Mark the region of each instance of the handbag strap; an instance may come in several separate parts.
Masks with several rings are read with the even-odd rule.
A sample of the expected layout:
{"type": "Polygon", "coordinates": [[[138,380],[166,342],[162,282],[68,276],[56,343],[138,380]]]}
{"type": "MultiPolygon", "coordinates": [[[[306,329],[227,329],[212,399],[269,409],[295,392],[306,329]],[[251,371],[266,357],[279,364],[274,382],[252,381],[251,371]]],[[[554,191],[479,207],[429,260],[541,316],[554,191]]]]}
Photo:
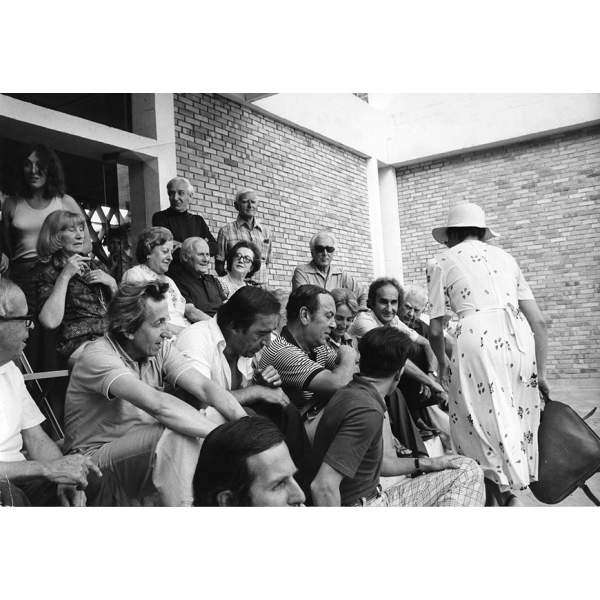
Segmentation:
{"type": "Polygon", "coordinates": [[[596,506],[600,506],[600,501],[591,491],[587,485],[588,484],[582,484],[581,488],[585,494],[596,506]]]}

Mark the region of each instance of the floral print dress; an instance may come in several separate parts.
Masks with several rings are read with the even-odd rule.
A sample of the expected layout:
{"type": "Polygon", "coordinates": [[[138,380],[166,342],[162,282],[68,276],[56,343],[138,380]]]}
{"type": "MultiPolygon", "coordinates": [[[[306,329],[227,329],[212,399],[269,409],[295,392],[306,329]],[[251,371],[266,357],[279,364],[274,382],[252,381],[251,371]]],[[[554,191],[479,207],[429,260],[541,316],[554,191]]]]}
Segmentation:
{"type": "Polygon", "coordinates": [[[460,317],[456,331],[457,345],[450,363],[450,396],[449,409],[452,440],[458,453],[475,459],[482,468],[486,477],[497,483],[502,491],[523,489],[537,479],[538,465],[537,433],[540,417],[540,404],[537,382],[534,337],[527,321],[518,308],[518,301],[534,298],[515,260],[503,250],[479,241],[467,240],[436,255],[427,265],[427,277],[432,318],[445,316],[452,311],[460,317]]]}

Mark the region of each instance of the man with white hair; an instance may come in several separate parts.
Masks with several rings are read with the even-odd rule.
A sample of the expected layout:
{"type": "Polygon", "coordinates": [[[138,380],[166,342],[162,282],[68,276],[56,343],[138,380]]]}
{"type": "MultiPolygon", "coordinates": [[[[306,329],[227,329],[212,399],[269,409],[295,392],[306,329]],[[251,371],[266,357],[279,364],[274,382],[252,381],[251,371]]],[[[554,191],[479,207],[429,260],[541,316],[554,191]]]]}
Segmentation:
{"type": "Polygon", "coordinates": [[[257,218],[258,210],[258,200],[256,192],[251,189],[242,189],[235,196],[234,206],[238,212],[237,218],[220,229],[217,238],[217,252],[215,260],[215,269],[220,276],[226,275],[225,265],[228,252],[239,242],[243,240],[254,243],[260,251],[261,257],[261,267],[252,277],[254,281],[264,286],[268,284],[268,271],[271,264],[273,239],[270,229],[261,221],[257,218]]]}
{"type": "Polygon", "coordinates": [[[189,237],[183,241],[178,260],[172,262],[169,271],[169,276],[173,279],[187,303],[193,304],[195,308],[194,322],[207,320],[213,317],[225,299],[225,295],[215,276],[209,273],[210,267],[210,258],[209,247],[205,240],[199,237],[189,237]]]}
{"type": "Polygon", "coordinates": [[[91,459],[82,455],[64,457],[58,447],[42,429],[41,424],[45,419],[28,392],[22,375],[13,361],[21,354],[33,323],[31,315],[27,314],[27,303],[24,294],[18,286],[6,278],[1,278],[0,283],[0,506],[29,506],[84,506],[87,498],[81,488],[87,487],[87,475],[91,470],[100,476],[101,472],[91,459]]]}
{"type": "Polygon", "coordinates": [[[333,258],[337,243],[334,234],[329,231],[321,231],[313,236],[309,243],[312,258],[310,262],[296,267],[292,277],[292,291],[305,284],[316,285],[330,291],[337,288],[345,288],[350,290],[355,294],[361,308],[366,308],[367,293],[365,288],[352,276],[339,267],[332,265],[333,258]]]}
{"type": "Polygon", "coordinates": [[[217,244],[206,223],[202,216],[189,212],[189,204],[194,192],[194,188],[188,179],[184,177],[176,177],[167,182],[167,191],[170,203],[170,207],[153,215],[152,220],[152,225],[165,227],[172,232],[174,240],[181,243],[188,237],[200,237],[208,243],[211,257],[216,254],[217,244]]]}

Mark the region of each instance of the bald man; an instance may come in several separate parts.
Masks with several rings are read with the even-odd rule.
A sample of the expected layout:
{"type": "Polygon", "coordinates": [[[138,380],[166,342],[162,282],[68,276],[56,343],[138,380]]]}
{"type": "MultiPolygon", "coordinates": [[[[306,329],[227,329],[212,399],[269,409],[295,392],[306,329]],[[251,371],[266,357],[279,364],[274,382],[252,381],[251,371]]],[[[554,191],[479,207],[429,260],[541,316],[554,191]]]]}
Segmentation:
{"type": "Polygon", "coordinates": [[[254,243],[261,252],[261,268],[251,277],[256,282],[267,288],[269,281],[269,269],[272,263],[273,233],[258,217],[259,198],[254,190],[247,188],[237,192],[233,205],[238,212],[237,218],[220,229],[217,238],[217,254],[215,258],[215,270],[221,276],[226,274],[226,262],[228,253],[237,242],[244,240],[254,243]]]}
{"type": "Polygon", "coordinates": [[[178,259],[172,261],[168,274],[175,282],[187,302],[193,304],[195,308],[193,318],[194,322],[212,318],[225,299],[225,295],[216,278],[210,272],[210,254],[209,247],[205,240],[199,237],[191,237],[184,240],[178,259]]]}
{"type": "Polygon", "coordinates": [[[292,291],[305,284],[316,285],[330,291],[337,288],[347,288],[355,294],[361,308],[366,308],[367,291],[353,276],[332,264],[337,243],[333,233],[328,231],[321,231],[312,237],[309,243],[312,260],[308,263],[296,267],[292,277],[292,291]]]}
{"type": "Polygon", "coordinates": [[[188,237],[199,237],[205,240],[209,247],[211,256],[216,255],[217,244],[206,223],[202,216],[188,212],[189,205],[194,193],[194,187],[186,177],[175,177],[167,183],[167,191],[170,204],[169,208],[154,214],[152,218],[152,225],[165,227],[171,231],[175,240],[181,243],[188,237]]]}

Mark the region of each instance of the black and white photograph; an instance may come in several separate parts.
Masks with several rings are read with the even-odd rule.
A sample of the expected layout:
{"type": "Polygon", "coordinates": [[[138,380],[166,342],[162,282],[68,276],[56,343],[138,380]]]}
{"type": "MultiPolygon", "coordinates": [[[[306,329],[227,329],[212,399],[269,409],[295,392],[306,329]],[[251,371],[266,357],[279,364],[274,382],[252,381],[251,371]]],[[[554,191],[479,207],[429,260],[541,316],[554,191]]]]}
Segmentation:
{"type": "MultiPolygon", "coordinates": [[[[314,577],[318,598],[336,597],[336,573],[358,569],[362,577],[382,578],[359,558],[380,543],[390,580],[377,593],[393,594],[395,568],[399,579],[410,577],[421,560],[470,566],[478,581],[465,597],[481,597],[491,584],[510,585],[512,569],[526,568],[527,538],[534,536],[532,554],[544,554],[543,536],[585,529],[600,501],[600,82],[567,86],[494,84],[431,86],[427,78],[404,85],[400,61],[377,55],[379,83],[339,64],[341,85],[334,80],[336,47],[310,53],[310,65],[323,58],[322,71],[297,80],[282,58],[276,76],[267,64],[254,79],[242,51],[220,58],[224,64],[240,63],[220,84],[196,71],[220,47],[213,43],[175,77],[164,64],[178,49],[106,58],[129,62],[124,75],[107,84],[79,82],[71,70],[68,84],[29,82],[32,70],[61,69],[38,50],[37,61],[0,84],[0,522],[28,528],[32,537],[58,526],[59,553],[79,552],[69,540],[95,548],[94,564],[109,551],[146,553],[153,545],[171,566],[177,545],[188,561],[217,563],[220,583],[205,589],[218,596],[277,597],[261,589],[261,564],[267,576],[272,548],[289,549],[300,576],[312,562],[326,569],[314,577]],[[497,555],[520,551],[489,580],[481,572],[487,546],[502,538],[497,555]],[[234,573],[251,566],[252,588],[240,588],[234,573]],[[147,79],[156,57],[163,79],[147,79]],[[134,81],[137,59],[143,81],[134,81]]],[[[368,589],[345,577],[338,594],[364,598],[368,589]]],[[[173,596],[187,589],[160,577],[154,592],[173,596]]],[[[409,593],[433,594],[436,584],[423,575],[409,593]]],[[[173,42],[176,29],[165,26],[163,40],[173,42]]],[[[256,34],[242,24],[236,35],[256,34]]],[[[158,555],[151,570],[163,572],[158,555]]],[[[568,552],[557,536],[557,552],[568,552]]]]}

